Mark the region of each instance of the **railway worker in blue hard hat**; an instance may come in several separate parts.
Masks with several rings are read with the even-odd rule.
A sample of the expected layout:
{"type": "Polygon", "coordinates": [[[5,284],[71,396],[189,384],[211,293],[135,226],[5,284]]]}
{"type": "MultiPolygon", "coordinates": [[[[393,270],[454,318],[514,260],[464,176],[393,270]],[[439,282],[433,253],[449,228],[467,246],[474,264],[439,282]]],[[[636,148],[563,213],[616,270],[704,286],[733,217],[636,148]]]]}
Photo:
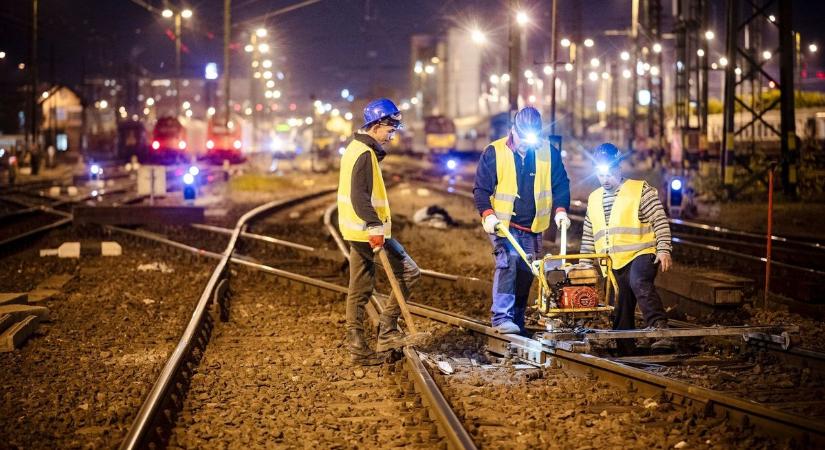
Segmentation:
{"type": "Polygon", "coordinates": [[[346,345],[354,363],[365,365],[377,365],[385,361],[385,351],[405,346],[414,337],[403,334],[396,324],[401,311],[396,300],[386,306],[380,317],[376,351],[370,348],[366,340],[364,322],[366,306],[373,291],[375,280],[374,250],[382,246],[387,253],[388,259],[406,297],[411,286],[418,280],[420,273],[418,266],[399,242],[391,237],[391,213],[387,193],[379,163],[386,157],[385,147],[402,124],[400,111],[393,102],[384,97],[370,102],[364,110],[364,124],[355,134],[343,153],[341,161],[337,203],[339,227],[343,237],[350,245],[350,276],[346,307],[346,345]]]}
{"type": "Polygon", "coordinates": [[[493,142],[486,147],[478,163],[473,193],[476,207],[481,216],[483,229],[490,235],[495,263],[491,312],[491,325],[501,333],[525,333],[525,312],[533,275],[530,269],[503,235],[496,230],[497,226],[507,227],[524,250],[535,259],[542,257],[542,233],[549,228],[553,218],[558,227],[569,227],[570,221],[566,213],[570,203],[569,181],[559,150],[551,147],[543,132],[540,112],[532,107],[525,107],[516,114],[509,135],[493,142]]]}
{"type": "MultiPolygon", "coordinates": [[[[620,166],[621,156],[617,147],[609,143],[603,143],[594,150],[593,160],[601,187],[589,195],[580,253],[609,253],[612,260],[612,269],[618,284],[618,297],[616,301],[613,320],[613,329],[635,329],[635,309],[638,301],[646,326],[655,329],[668,329],[667,317],[661,300],[653,284],[658,268],[663,272],[670,270],[672,263],[671,254],[672,248],[669,222],[656,189],[644,181],[624,178],[620,166]]],[[[662,351],[670,349],[672,345],[671,339],[660,339],[652,344],[652,350],[662,351]]],[[[633,347],[624,342],[621,346],[626,352],[633,347]]]]}

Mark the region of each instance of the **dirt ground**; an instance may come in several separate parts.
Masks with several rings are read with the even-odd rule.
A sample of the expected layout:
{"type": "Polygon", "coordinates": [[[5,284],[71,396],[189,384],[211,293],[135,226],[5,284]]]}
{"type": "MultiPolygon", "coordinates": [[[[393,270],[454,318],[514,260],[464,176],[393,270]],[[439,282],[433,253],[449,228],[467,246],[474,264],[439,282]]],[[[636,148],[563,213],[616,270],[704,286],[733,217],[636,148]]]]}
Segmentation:
{"type": "MultiPolygon", "coordinates": [[[[124,255],[117,257],[87,257],[77,260],[41,258],[32,250],[3,258],[4,271],[15,275],[0,278],[0,290],[7,292],[28,291],[50,275],[67,274],[75,276],[58,296],[44,302],[50,310],[50,321],[41,325],[36,335],[19,350],[11,353],[0,353],[0,412],[0,446],[12,448],[64,448],[117,447],[153,381],[179,337],[191,309],[207,279],[209,261],[171,255],[167,249],[116,238],[123,247],[124,255]],[[138,270],[139,265],[164,263],[164,270],[138,270]]],[[[56,245],[72,236],[68,230],[51,235],[41,244],[46,247],[56,245]]]]}

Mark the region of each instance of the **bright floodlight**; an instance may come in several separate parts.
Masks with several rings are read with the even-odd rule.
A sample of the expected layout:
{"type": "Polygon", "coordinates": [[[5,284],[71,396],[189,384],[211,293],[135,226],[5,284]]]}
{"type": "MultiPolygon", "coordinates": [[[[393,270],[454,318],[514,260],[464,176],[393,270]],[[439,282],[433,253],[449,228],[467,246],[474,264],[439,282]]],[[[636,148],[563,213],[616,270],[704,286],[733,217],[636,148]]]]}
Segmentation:
{"type": "Polygon", "coordinates": [[[269,44],[265,43],[261,43],[258,47],[259,52],[264,53],[268,53],[270,49],[270,48],[269,44]]]}
{"type": "Polygon", "coordinates": [[[561,39],[560,43],[562,47],[568,47],[571,45],[571,41],[567,38],[562,38],[564,39],[561,39]]]}
{"type": "Polygon", "coordinates": [[[347,98],[350,94],[349,90],[345,88],[343,89],[342,89],[340,94],[342,98],[347,98]]]}
{"type": "Polygon", "coordinates": [[[711,30],[707,30],[704,35],[705,35],[706,40],[713,40],[715,36],[715,33],[711,30]]]}
{"type": "Polygon", "coordinates": [[[766,50],[762,52],[762,56],[764,60],[768,60],[771,59],[772,55],[772,53],[768,50],[766,50]]]}
{"type": "Polygon", "coordinates": [[[90,166],[90,170],[91,174],[96,175],[98,175],[101,171],[101,169],[99,165],[97,164],[93,164],[90,166]]]}
{"type": "Polygon", "coordinates": [[[597,169],[597,173],[601,175],[605,175],[609,174],[610,170],[610,169],[609,165],[605,164],[598,164],[596,168],[597,169]]]}
{"type": "Polygon", "coordinates": [[[600,64],[600,62],[598,58],[592,58],[590,61],[591,68],[592,67],[598,67],[600,64]]]}
{"type": "Polygon", "coordinates": [[[630,57],[630,56],[629,52],[625,51],[620,52],[620,56],[621,60],[626,61],[628,61],[630,57]]]}
{"type": "Polygon", "coordinates": [[[700,48],[701,49],[697,49],[697,56],[699,57],[703,57],[705,55],[705,51],[704,50],[700,48]]]}
{"type": "Polygon", "coordinates": [[[192,17],[193,13],[190,9],[185,9],[181,11],[181,15],[184,19],[188,19],[192,17]]]}
{"type": "Polygon", "coordinates": [[[654,43],[653,46],[653,51],[656,53],[660,53],[662,50],[662,45],[659,43],[654,43]]]}
{"type": "Polygon", "coordinates": [[[529,18],[525,11],[518,11],[516,15],[516,21],[519,25],[523,26],[527,24],[529,22],[529,18]]]}
{"type": "Polygon", "coordinates": [[[598,112],[605,112],[606,110],[606,102],[603,100],[598,100],[596,103],[596,108],[598,112]]]}
{"type": "Polygon", "coordinates": [[[680,179],[676,178],[671,181],[671,189],[676,191],[681,190],[682,186],[682,182],[680,179]]]}
{"type": "Polygon", "coordinates": [[[538,143],[538,135],[535,133],[527,133],[527,134],[524,139],[527,144],[534,145],[538,143]]]}
{"type": "Polygon", "coordinates": [[[446,165],[449,170],[453,170],[456,169],[457,165],[457,162],[453,159],[449,159],[446,163],[446,165]]]}
{"type": "Polygon", "coordinates": [[[189,174],[188,172],[183,175],[183,180],[184,184],[188,185],[192,185],[194,182],[194,177],[190,172],[189,174]]]}
{"type": "Polygon", "coordinates": [[[647,106],[650,104],[651,100],[651,94],[649,90],[643,89],[638,91],[637,98],[639,105],[643,106],[647,106]]]}
{"type": "Polygon", "coordinates": [[[258,28],[255,32],[255,33],[257,36],[262,38],[267,36],[267,30],[264,28],[258,28]]]}
{"type": "Polygon", "coordinates": [[[199,173],[199,168],[196,166],[190,166],[188,170],[188,173],[192,174],[193,176],[197,176],[199,173]]]}
{"type": "Polygon", "coordinates": [[[587,47],[593,47],[594,43],[593,39],[589,38],[588,38],[584,40],[584,45],[587,47]]]}
{"type": "Polygon", "coordinates": [[[818,47],[815,43],[811,43],[808,47],[809,52],[813,53],[817,52],[818,48],[818,47]]]}
{"type": "Polygon", "coordinates": [[[162,12],[162,17],[167,18],[171,18],[174,14],[172,10],[170,9],[164,9],[162,12]]]}
{"type": "Polygon", "coordinates": [[[478,44],[482,44],[486,43],[487,39],[485,34],[479,29],[475,29],[471,30],[471,38],[474,43],[478,44]]]}
{"type": "Polygon", "coordinates": [[[728,59],[725,57],[721,57],[719,60],[719,65],[723,67],[726,67],[728,64],[728,59]]]}

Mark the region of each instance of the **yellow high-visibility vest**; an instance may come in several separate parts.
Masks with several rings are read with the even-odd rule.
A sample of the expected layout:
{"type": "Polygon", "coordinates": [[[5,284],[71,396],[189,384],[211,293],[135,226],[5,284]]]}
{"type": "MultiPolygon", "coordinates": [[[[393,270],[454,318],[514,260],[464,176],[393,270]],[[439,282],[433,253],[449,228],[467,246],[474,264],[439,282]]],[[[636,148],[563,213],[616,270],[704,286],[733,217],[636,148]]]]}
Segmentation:
{"type": "Polygon", "coordinates": [[[345,240],[361,242],[369,242],[369,235],[366,222],[357,215],[351,200],[352,184],[352,175],[355,163],[363,153],[369,152],[372,166],[373,185],[371,203],[383,224],[385,240],[391,237],[391,213],[386,190],[381,170],[376,156],[370,147],[357,140],[353,139],[345,150],[341,160],[337,202],[339,228],[345,240]]]}
{"type": "MultiPolygon", "coordinates": [[[[495,214],[505,227],[509,226],[511,218],[515,215],[514,208],[514,203],[518,193],[517,175],[515,166],[514,151],[506,146],[507,137],[491,142],[495,151],[496,161],[497,184],[494,193],[490,198],[495,214]]],[[[545,231],[549,227],[552,214],[552,203],[551,156],[549,143],[545,142],[541,147],[535,150],[536,164],[533,190],[536,208],[536,212],[531,225],[531,231],[538,233],[545,231]]]]}
{"type": "Polygon", "coordinates": [[[609,223],[605,223],[605,215],[603,205],[603,197],[604,189],[600,187],[590,194],[588,201],[587,215],[591,222],[596,253],[609,253],[612,260],[612,268],[617,269],[622,268],[639,255],[656,253],[656,240],[652,225],[641,221],[638,214],[644,185],[644,181],[627,179],[620,187],[612,206],[609,223]]]}

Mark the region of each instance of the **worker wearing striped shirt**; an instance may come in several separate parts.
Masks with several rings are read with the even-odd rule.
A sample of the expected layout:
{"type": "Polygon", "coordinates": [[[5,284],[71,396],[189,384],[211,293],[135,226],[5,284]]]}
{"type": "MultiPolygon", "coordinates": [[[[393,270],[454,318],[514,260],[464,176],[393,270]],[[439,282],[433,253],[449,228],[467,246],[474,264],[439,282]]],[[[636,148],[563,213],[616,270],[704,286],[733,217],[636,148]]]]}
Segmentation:
{"type": "MultiPolygon", "coordinates": [[[[654,283],[658,265],[662,272],[669,270],[672,264],[671,255],[671,236],[668,219],[656,189],[643,181],[623,178],[619,166],[620,156],[617,147],[606,142],[595,149],[594,156],[601,187],[590,195],[581,244],[581,253],[607,253],[611,255],[614,274],[618,283],[618,296],[613,325],[614,329],[635,329],[635,309],[638,301],[646,326],[656,329],[667,328],[667,319],[662,302],[655,288],[654,283]]],[[[654,342],[653,349],[666,349],[672,345],[668,339],[654,342]]]]}

